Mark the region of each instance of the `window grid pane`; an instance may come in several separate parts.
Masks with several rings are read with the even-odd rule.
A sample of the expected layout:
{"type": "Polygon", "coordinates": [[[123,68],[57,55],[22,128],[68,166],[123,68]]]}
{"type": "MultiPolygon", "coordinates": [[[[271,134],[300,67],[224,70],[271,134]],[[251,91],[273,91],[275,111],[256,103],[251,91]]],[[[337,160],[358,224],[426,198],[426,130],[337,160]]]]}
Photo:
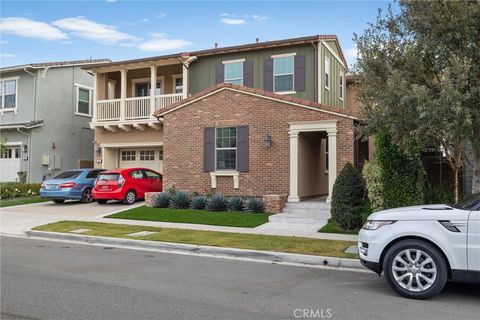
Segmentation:
{"type": "Polygon", "coordinates": [[[122,161],[135,161],[136,159],[136,152],[134,151],[122,151],[122,161]]]}
{"type": "Polygon", "coordinates": [[[233,150],[217,150],[217,170],[232,170],[236,169],[236,151],[235,149],[233,150]]]}
{"type": "Polygon", "coordinates": [[[282,75],[280,76],[275,76],[275,92],[293,91],[293,75],[282,75]]]}
{"type": "Polygon", "coordinates": [[[293,56],[290,56],[286,57],[274,58],[274,67],[275,75],[292,74],[293,74],[294,70],[294,58],[293,56]]]}
{"type": "Polygon", "coordinates": [[[236,170],[236,127],[222,127],[220,128],[216,128],[216,170],[236,170]]]}
{"type": "Polygon", "coordinates": [[[243,62],[240,62],[236,63],[226,63],[224,66],[224,81],[230,83],[239,85],[243,85],[243,62]]]}

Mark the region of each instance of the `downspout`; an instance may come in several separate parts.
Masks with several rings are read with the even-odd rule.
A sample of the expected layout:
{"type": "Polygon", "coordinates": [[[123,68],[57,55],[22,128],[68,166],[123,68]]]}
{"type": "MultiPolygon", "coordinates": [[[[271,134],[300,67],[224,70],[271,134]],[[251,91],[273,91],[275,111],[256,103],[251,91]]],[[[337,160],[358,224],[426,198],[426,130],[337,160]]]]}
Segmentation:
{"type": "MultiPolygon", "coordinates": [[[[37,79],[36,74],[29,71],[28,71],[26,67],[25,66],[24,71],[29,74],[33,77],[33,96],[32,100],[33,114],[33,121],[36,121],[37,117],[36,102],[37,83],[37,79]]],[[[17,131],[27,136],[28,137],[28,141],[27,145],[28,149],[27,155],[28,159],[27,168],[27,182],[30,183],[31,181],[31,155],[30,157],[31,151],[31,134],[28,134],[20,130],[20,128],[17,128],[17,131]]]]}
{"type": "Polygon", "coordinates": [[[314,49],[314,98],[315,102],[319,102],[318,97],[318,66],[317,68],[318,60],[318,49],[314,41],[311,41],[311,44],[314,49]]]}

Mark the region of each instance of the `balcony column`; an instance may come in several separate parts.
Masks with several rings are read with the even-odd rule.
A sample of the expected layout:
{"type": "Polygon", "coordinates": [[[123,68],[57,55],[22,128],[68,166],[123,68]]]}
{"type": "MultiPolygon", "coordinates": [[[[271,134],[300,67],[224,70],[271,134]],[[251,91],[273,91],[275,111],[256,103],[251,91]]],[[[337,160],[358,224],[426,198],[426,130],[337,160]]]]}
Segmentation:
{"type": "Polygon", "coordinates": [[[328,161],[329,165],[328,180],[328,192],[327,203],[331,202],[332,196],[333,187],[337,176],[337,131],[338,130],[334,129],[327,130],[328,140],[328,161]]]}
{"type": "Polygon", "coordinates": [[[188,82],[189,84],[188,77],[188,67],[183,64],[182,65],[182,97],[183,99],[187,98],[188,94],[188,82]]]}
{"type": "Polygon", "coordinates": [[[120,121],[125,121],[125,111],[126,105],[125,100],[127,96],[127,70],[121,70],[121,92],[120,111],[120,121]]]}
{"type": "Polygon", "coordinates": [[[93,102],[92,121],[95,122],[96,122],[97,118],[97,104],[98,96],[97,98],[98,92],[98,76],[96,72],[94,72],[93,75],[93,95],[92,104],[93,102]]]}
{"type": "Polygon", "coordinates": [[[153,119],[153,115],[156,110],[156,104],[155,97],[156,93],[157,77],[157,66],[151,66],[150,68],[151,74],[151,78],[150,83],[151,81],[150,88],[150,115],[153,119]]]}

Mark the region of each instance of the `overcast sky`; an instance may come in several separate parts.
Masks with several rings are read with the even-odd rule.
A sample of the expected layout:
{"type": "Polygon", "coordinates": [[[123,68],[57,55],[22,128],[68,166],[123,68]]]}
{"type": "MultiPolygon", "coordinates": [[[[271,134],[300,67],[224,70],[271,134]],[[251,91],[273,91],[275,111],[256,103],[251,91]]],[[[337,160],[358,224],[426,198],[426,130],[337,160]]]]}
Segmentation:
{"type": "MultiPolygon", "coordinates": [[[[207,2],[193,1],[134,1],[114,0],[82,1],[9,1],[1,0],[0,39],[0,66],[6,66],[38,62],[72,60],[94,58],[110,58],[114,61],[210,48],[216,43],[220,46],[236,45],[255,42],[256,37],[263,41],[319,34],[336,34],[350,64],[355,58],[356,51],[352,38],[354,33],[362,33],[368,22],[374,22],[378,8],[386,9],[391,1],[255,1],[211,1],[207,2]]],[[[394,3],[394,10],[399,10],[394,3]]]]}

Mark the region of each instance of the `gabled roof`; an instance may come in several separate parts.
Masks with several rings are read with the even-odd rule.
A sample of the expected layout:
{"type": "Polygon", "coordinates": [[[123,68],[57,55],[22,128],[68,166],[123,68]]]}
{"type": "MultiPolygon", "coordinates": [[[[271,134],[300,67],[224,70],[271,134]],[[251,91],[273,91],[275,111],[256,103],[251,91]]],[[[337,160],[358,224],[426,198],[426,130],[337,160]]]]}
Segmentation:
{"type": "Polygon", "coordinates": [[[80,66],[96,64],[110,63],[112,61],[109,59],[86,59],[88,60],[83,60],[61,61],[53,62],[33,63],[22,65],[11,66],[5,67],[0,68],[0,72],[22,70],[26,68],[39,69],[54,67],[64,67],[78,65],[80,66]]]}
{"type": "Polygon", "coordinates": [[[228,90],[239,92],[266,99],[277,101],[296,106],[331,114],[352,119],[357,119],[355,113],[352,111],[322,104],[308,100],[290,96],[278,94],[260,89],[236,85],[229,83],[221,83],[205,89],[185,99],[175,103],[168,107],[155,112],[153,116],[162,117],[167,114],[175,111],[197,101],[221,91],[228,90]]]}
{"type": "Polygon", "coordinates": [[[220,54],[249,51],[260,49],[279,47],[285,47],[302,44],[309,44],[313,42],[333,40],[336,42],[343,59],[343,54],[339,45],[338,44],[338,39],[336,35],[313,35],[315,36],[310,36],[286,39],[281,40],[257,42],[241,45],[230,46],[210,49],[188,52],[178,53],[166,55],[149,57],[144,58],[120,61],[96,65],[93,67],[105,67],[125,64],[147,62],[156,60],[176,58],[183,56],[195,56],[199,57],[216,55],[220,54]]]}

